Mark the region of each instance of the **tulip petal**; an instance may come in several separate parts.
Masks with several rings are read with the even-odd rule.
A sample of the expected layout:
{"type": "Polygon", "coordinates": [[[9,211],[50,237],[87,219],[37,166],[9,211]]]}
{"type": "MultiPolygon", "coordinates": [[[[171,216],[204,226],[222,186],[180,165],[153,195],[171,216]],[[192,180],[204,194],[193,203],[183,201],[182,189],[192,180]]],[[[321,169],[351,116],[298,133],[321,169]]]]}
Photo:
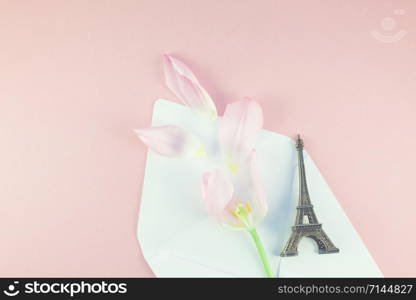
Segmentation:
{"type": "Polygon", "coordinates": [[[250,173],[251,183],[253,191],[253,212],[254,222],[258,222],[266,216],[268,210],[267,197],[266,199],[265,189],[263,184],[258,166],[256,155],[256,151],[252,150],[249,156],[250,173]]]}
{"type": "Polygon", "coordinates": [[[242,165],[240,172],[231,177],[231,181],[234,187],[234,197],[244,204],[249,204],[252,208],[253,222],[259,222],[267,213],[267,203],[264,186],[261,179],[260,172],[258,167],[256,155],[256,151],[252,150],[250,153],[248,158],[242,165]]]}
{"type": "Polygon", "coordinates": [[[173,72],[177,71],[176,72],[181,75],[188,78],[192,81],[198,83],[198,81],[195,75],[194,74],[183,62],[176,58],[170,55],[164,54],[166,55],[163,55],[164,60],[165,68],[170,66],[171,67],[173,72]]]}
{"type": "Polygon", "coordinates": [[[229,228],[236,229],[247,229],[247,225],[240,219],[236,216],[234,212],[237,206],[242,203],[236,196],[234,193],[234,186],[224,173],[219,170],[212,172],[208,172],[203,175],[202,182],[202,195],[205,202],[205,205],[210,215],[213,217],[223,225],[229,228]]]}
{"type": "Polygon", "coordinates": [[[241,164],[245,162],[250,152],[254,147],[258,135],[263,125],[263,114],[260,105],[255,101],[248,99],[234,102],[227,105],[224,115],[220,121],[219,136],[224,157],[228,168],[234,174],[238,173],[241,168],[241,164]]]}
{"type": "Polygon", "coordinates": [[[222,222],[224,210],[232,198],[234,191],[233,185],[220,170],[216,170],[216,171],[204,173],[202,177],[202,195],[205,202],[206,207],[210,215],[222,222]]]}
{"type": "Polygon", "coordinates": [[[217,117],[217,112],[215,104],[205,89],[200,84],[193,72],[181,61],[169,55],[164,55],[164,64],[165,82],[168,87],[184,104],[190,107],[199,113],[212,119],[217,117]]]}
{"type": "Polygon", "coordinates": [[[135,130],[139,138],[154,151],[162,155],[169,157],[204,157],[206,154],[203,144],[196,137],[185,130],[177,126],[168,125],[166,126],[162,126],[140,129],[135,130]]]}

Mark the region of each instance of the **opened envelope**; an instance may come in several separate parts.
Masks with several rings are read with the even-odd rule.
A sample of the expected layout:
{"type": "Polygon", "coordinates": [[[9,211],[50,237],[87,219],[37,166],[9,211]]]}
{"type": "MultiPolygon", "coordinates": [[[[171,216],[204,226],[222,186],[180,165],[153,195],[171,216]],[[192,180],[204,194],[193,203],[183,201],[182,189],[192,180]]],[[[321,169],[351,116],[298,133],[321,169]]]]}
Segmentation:
{"type": "MultiPolygon", "coordinates": [[[[245,232],[226,229],[208,216],[201,197],[201,174],[213,168],[211,161],[204,159],[173,159],[148,151],[138,225],[138,237],[145,259],[157,277],[264,277],[264,272],[254,246],[245,232]]],[[[310,196],[319,221],[334,244],[340,249],[339,253],[320,255],[313,240],[306,238],[301,239],[298,249],[298,256],[281,258],[280,254],[290,235],[295,216],[298,197],[298,181],[296,148],[291,138],[263,129],[256,144],[258,162],[269,206],[267,217],[256,227],[261,236],[275,276],[280,277],[372,277],[383,276],[339,204],[308,154],[304,152],[304,160],[310,196]]],[[[217,132],[214,124],[200,118],[187,107],[165,100],[155,101],[152,126],[175,125],[185,129],[200,137],[208,147],[215,147],[217,132]]]]}

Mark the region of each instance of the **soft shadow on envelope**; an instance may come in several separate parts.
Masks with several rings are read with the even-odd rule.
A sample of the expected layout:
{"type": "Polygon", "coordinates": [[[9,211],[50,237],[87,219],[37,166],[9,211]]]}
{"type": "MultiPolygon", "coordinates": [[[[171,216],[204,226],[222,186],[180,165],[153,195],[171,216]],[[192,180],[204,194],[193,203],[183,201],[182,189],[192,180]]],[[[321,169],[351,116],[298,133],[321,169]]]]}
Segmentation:
{"type": "MultiPolygon", "coordinates": [[[[145,258],[157,277],[264,277],[264,272],[250,237],[246,232],[226,229],[208,216],[202,201],[200,183],[202,173],[217,168],[210,160],[170,159],[149,151],[147,159],[138,227],[138,236],[145,258]]],[[[297,196],[297,162],[296,153],[292,139],[263,129],[256,146],[260,168],[269,204],[269,212],[266,218],[258,227],[258,231],[262,238],[270,259],[272,267],[280,277],[354,277],[381,276],[380,271],[316,167],[305,152],[305,165],[311,197],[319,220],[334,243],[341,250],[339,254],[320,255],[316,253],[316,247],[306,239],[301,241],[297,257],[280,258],[279,254],[289,236],[296,208],[297,196]]],[[[160,99],[155,102],[152,125],[157,126],[170,124],[181,126],[203,139],[212,158],[218,156],[218,146],[216,142],[216,128],[211,121],[201,119],[188,108],[170,101],[160,99]]]]}

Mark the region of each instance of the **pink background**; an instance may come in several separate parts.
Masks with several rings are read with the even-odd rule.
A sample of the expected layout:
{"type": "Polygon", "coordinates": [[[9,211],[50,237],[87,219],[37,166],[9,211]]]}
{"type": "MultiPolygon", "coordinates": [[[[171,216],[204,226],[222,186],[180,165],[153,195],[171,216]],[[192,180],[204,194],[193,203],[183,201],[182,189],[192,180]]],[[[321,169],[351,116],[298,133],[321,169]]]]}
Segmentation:
{"type": "Polygon", "coordinates": [[[154,99],[163,97],[177,101],[162,82],[161,53],[174,53],[192,68],[223,111],[224,103],[250,95],[264,106],[266,129],[293,136],[297,131],[303,134],[309,151],[381,269],[386,276],[416,276],[415,200],[416,94],[416,1],[288,1],[230,0],[182,1],[178,0],[94,1],[4,1],[0,2],[0,264],[0,276],[152,276],[136,240],[136,229],[146,150],[133,134],[132,129],[149,125],[154,99]],[[393,43],[387,43],[372,37],[371,30],[390,35],[405,29],[408,35],[393,43]],[[379,24],[388,15],[398,23],[390,22],[379,24]]]}

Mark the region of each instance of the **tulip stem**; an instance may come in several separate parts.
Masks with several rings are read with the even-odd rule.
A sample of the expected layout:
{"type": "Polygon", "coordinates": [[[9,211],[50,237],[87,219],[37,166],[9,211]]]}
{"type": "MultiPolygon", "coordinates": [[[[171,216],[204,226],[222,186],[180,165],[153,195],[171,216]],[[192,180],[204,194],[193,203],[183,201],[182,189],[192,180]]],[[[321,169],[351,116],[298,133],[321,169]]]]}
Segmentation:
{"type": "Polygon", "coordinates": [[[262,261],[262,262],[266,275],[270,278],[274,277],[272,270],[270,266],[266,252],[264,247],[257,232],[255,228],[253,228],[248,230],[255,243],[258,253],[262,261]]]}

